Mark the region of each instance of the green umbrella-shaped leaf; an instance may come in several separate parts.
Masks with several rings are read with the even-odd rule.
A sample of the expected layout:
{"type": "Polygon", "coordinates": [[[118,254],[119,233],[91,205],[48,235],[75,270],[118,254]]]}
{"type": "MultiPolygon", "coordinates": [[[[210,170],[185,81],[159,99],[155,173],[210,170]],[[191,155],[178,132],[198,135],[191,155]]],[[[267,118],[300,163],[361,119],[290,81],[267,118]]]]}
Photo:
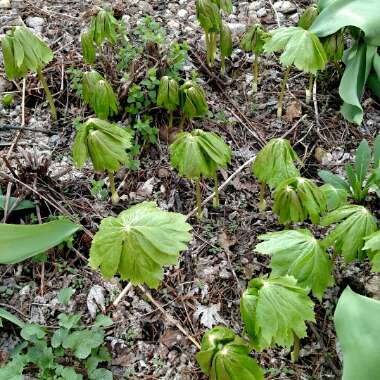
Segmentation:
{"type": "Polygon", "coordinates": [[[318,70],[323,70],[327,63],[327,57],[319,38],[313,33],[300,27],[282,27],[271,32],[271,37],[264,46],[264,50],[267,52],[272,52],[283,51],[280,57],[280,62],[287,67],[294,64],[298,69],[308,73],[316,74],[318,70]]]}
{"type": "Polygon", "coordinates": [[[185,222],[185,216],[171,212],[162,211],[152,202],[143,202],[124,211],[117,217],[109,217],[102,220],[99,230],[94,237],[90,252],[90,265],[95,268],[99,267],[104,277],[109,278],[119,272],[123,279],[127,279],[135,285],[145,283],[151,287],[156,288],[163,277],[162,266],[177,263],[179,253],[187,248],[186,244],[191,238],[191,226],[185,222]]]}
{"type": "Polygon", "coordinates": [[[198,117],[204,116],[208,111],[208,106],[203,89],[199,85],[192,81],[186,81],[180,88],[180,103],[182,110],[189,118],[198,117]]]}
{"type": "Polygon", "coordinates": [[[207,178],[214,177],[218,169],[226,168],[231,159],[231,150],[218,135],[212,132],[207,132],[197,129],[191,132],[182,132],[178,134],[175,140],[169,147],[171,155],[171,164],[178,170],[180,175],[190,179],[200,178],[202,176],[207,178]]]}
{"type": "Polygon", "coordinates": [[[96,51],[94,43],[94,36],[93,29],[88,29],[81,34],[81,40],[82,50],[83,60],[87,63],[92,65],[95,61],[96,55],[96,51]]]}
{"type": "Polygon", "coordinates": [[[217,4],[216,4],[210,0],[196,0],[196,16],[198,21],[203,29],[207,32],[220,32],[221,22],[222,22],[220,12],[217,4]]]}
{"type": "Polygon", "coordinates": [[[233,49],[232,33],[227,23],[222,22],[222,25],[220,33],[220,51],[222,56],[227,57],[231,56],[233,49]]]}
{"type": "Polygon", "coordinates": [[[73,147],[73,157],[75,164],[79,167],[83,166],[87,158],[90,158],[96,171],[115,171],[119,170],[121,164],[126,164],[129,160],[129,156],[125,150],[131,146],[131,136],[130,132],[116,125],[100,119],[92,118],[81,125],[78,131],[73,147]]]}
{"type": "Polygon", "coordinates": [[[380,308],[380,302],[376,300],[357,294],[347,287],[340,297],[334,315],[334,321],[338,338],[343,354],[343,373],[342,380],[379,380],[380,368],[379,354],[380,350],[380,326],[379,322],[380,308]]]}
{"type": "Polygon", "coordinates": [[[82,80],[83,90],[83,96],[85,103],[89,104],[93,109],[98,117],[106,120],[110,116],[117,114],[119,110],[119,105],[117,97],[108,81],[105,80],[99,73],[94,70],[84,73],[82,80]]]}
{"type": "Polygon", "coordinates": [[[271,139],[258,154],[253,164],[252,169],[254,175],[262,182],[267,184],[272,188],[276,187],[282,181],[289,178],[299,176],[300,174],[294,162],[301,163],[296,153],[291,146],[288,140],[282,139],[271,139]]]}
{"type": "Polygon", "coordinates": [[[179,88],[177,80],[171,78],[167,76],[163,76],[160,81],[160,83],[157,98],[157,105],[164,108],[169,111],[175,110],[179,104],[179,88]]]}
{"type": "Polygon", "coordinates": [[[272,275],[284,275],[288,274],[294,276],[300,286],[311,289],[314,296],[321,300],[325,290],[329,286],[333,284],[333,278],[331,274],[332,268],[332,264],[326,251],[308,230],[301,229],[299,230],[291,230],[269,233],[259,236],[259,239],[265,241],[256,245],[255,251],[264,254],[271,254],[272,256],[270,267],[272,268],[272,275]]]}
{"type": "Polygon", "coordinates": [[[244,292],[241,298],[240,307],[241,314],[247,332],[258,350],[262,350],[277,344],[277,345],[290,348],[293,344],[295,334],[299,339],[307,336],[305,321],[315,321],[314,310],[313,312],[314,304],[307,295],[307,291],[303,288],[299,287],[295,278],[287,275],[282,277],[272,277],[268,278],[262,277],[254,279],[250,281],[248,287],[244,292]]]}
{"type": "Polygon", "coordinates": [[[290,222],[302,222],[308,218],[315,224],[319,224],[320,215],[327,209],[327,204],[324,193],[319,188],[312,180],[301,177],[294,177],[281,182],[277,187],[273,194],[274,200],[273,211],[278,214],[280,223],[286,224],[290,222]]]}
{"type": "Polygon", "coordinates": [[[66,219],[61,219],[54,221],[37,225],[24,225],[0,224],[0,264],[14,264],[44,252],[66,240],[81,227],[73,223],[66,219]]]}
{"type": "Polygon", "coordinates": [[[264,50],[264,45],[271,35],[267,31],[266,33],[261,24],[255,24],[249,28],[243,36],[240,45],[242,49],[246,52],[253,52],[257,54],[261,54],[264,50]]]}
{"type": "Polygon", "coordinates": [[[334,210],[346,204],[347,204],[347,199],[348,195],[346,190],[337,188],[332,185],[328,183],[320,187],[320,189],[323,192],[326,199],[327,205],[327,210],[330,211],[334,210]]]}
{"type": "Polygon", "coordinates": [[[263,373],[261,369],[253,358],[249,356],[249,348],[245,341],[228,328],[218,326],[206,332],[202,339],[201,351],[197,353],[196,358],[203,372],[210,377],[211,380],[235,380],[239,379],[250,380],[264,380],[263,373]]]}
{"type": "Polygon", "coordinates": [[[363,248],[367,253],[372,263],[372,270],[375,272],[380,272],[380,231],[378,231],[366,237],[365,238],[365,244],[363,248]]]}
{"type": "Polygon", "coordinates": [[[357,258],[362,259],[364,258],[365,254],[362,249],[364,245],[364,238],[370,235],[378,229],[376,218],[363,206],[351,205],[345,205],[333,211],[321,219],[321,225],[326,226],[330,225],[334,223],[339,223],[329,234],[325,240],[333,245],[336,252],[343,255],[348,262],[349,262],[357,258]]]}

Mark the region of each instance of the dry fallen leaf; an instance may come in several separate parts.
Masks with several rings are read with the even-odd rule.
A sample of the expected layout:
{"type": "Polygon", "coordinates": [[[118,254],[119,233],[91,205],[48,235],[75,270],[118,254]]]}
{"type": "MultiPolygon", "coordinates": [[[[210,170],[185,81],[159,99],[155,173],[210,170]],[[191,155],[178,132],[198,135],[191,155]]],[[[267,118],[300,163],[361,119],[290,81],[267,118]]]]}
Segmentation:
{"type": "Polygon", "coordinates": [[[164,332],[164,333],[160,338],[160,342],[168,348],[170,349],[175,346],[176,346],[183,340],[183,336],[178,330],[174,329],[169,329],[164,332]]]}
{"type": "Polygon", "coordinates": [[[105,303],[104,290],[101,286],[97,285],[95,285],[90,288],[87,298],[87,307],[92,318],[95,318],[97,313],[97,309],[99,308],[102,312],[105,312],[105,303]]]}
{"type": "Polygon", "coordinates": [[[197,308],[193,315],[194,320],[196,321],[200,318],[200,323],[204,326],[208,328],[211,328],[216,325],[220,323],[226,324],[225,323],[225,322],[219,314],[220,309],[220,305],[219,303],[217,304],[211,304],[206,306],[199,304],[198,303],[197,308]]]}
{"type": "Polygon", "coordinates": [[[302,104],[297,101],[292,101],[288,106],[286,110],[286,113],[284,117],[287,121],[292,122],[293,120],[298,118],[301,117],[302,113],[302,104]]]}

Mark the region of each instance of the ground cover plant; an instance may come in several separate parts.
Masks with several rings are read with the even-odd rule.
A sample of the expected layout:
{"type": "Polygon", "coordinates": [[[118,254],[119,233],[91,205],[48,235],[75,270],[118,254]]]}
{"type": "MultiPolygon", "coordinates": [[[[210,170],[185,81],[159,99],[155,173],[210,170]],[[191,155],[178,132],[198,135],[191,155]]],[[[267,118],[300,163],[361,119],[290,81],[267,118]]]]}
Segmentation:
{"type": "Polygon", "coordinates": [[[380,1],[332,0],[289,2],[241,2],[226,0],[117,2],[99,7],[88,1],[69,3],[38,0],[20,5],[0,1],[0,99],[0,379],[153,379],[172,380],[339,379],[376,380],[378,376],[380,273],[379,188],[380,184],[379,75],[378,59],[379,29],[375,13],[380,1]],[[51,112],[43,106],[46,98],[51,112]]]}

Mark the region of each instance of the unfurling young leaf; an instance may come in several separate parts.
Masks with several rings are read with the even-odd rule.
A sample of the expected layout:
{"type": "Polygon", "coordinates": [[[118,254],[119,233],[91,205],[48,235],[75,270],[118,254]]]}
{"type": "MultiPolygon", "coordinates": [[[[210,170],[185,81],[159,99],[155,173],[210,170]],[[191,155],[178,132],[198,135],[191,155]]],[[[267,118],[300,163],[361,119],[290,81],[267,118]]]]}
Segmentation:
{"type": "Polygon", "coordinates": [[[196,117],[201,117],[207,114],[208,110],[208,105],[205,96],[205,94],[201,86],[197,84],[193,81],[189,80],[184,83],[180,88],[180,104],[183,114],[183,116],[180,124],[180,128],[182,129],[187,116],[189,119],[196,117]]]}
{"type": "Polygon", "coordinates": [[[167,76],[163,76],[160,81],[160,83],[157,98],[157,105],[169,111],[169,128],[171,128],[173,124],[173,112],[178,106],[180,101],[179,96],[179,89],[178,80],[174,79],[167,76]]]}
{"type": "Polygon", "coordinates": [[[113,173],[119,170],[120,166],[128,163],[130,159],[126,149],[131,147],[131,133],[125,129],[101,119],[91,118],[81,125],[78,130],[73,146],[73,158],[77,167],[82,167],[85,163],[87,159],[90,159],[96,171],[107,171],[110,181],[110,187],[112,194],[112,201],[118,204],[118,196],[115,187],[113,173]]]}
{"type": "Polygon", "coordinates": [[[268,142],[257,155],[252,167],[252,171],[261,183],[260,192],[260,209],[265,209],[265,203],[264,199],[265,191],[265,185],[268,185],[272,189],[276,187],[281,182],[289,178],[300,176],[299,170],[296,168],[295,162],[300,163],[300,159],[290,144],[288,140],[277,138],[278,139],[273,139],[268,142]]]}
{"type": "Polygon", "coordinates": [[[206,332],[202,339],[201,351],[197,353],[196,358],[203,372],[210,377],[211,380],[235,380],[239,379],[250,380],[264,380],[263,372],[254,359],[249,356],[250,350],[246,342],[231,330],[224,327],[218,326],[206,332]]]}
{"type": "Polygon", "coordinates": [[[102,42],[108,41],[112,45],[116,43],[117,30],[118,26],[118,22],[114,17],[111,11],[101,9],[97,14],[91,18],[91,23],[89,29],[83,32],[81,36],[81,40],[82,48],[83,58],[85,62],[91,64],[95,62],[96,52],[94,45],[101,46],[102,42]]]}
{"type": "Polygon", "coordinates": [[[219,136],[212,132],[207,132],[197,129],[191,132],[182,132],[178,134],[175,140],[169,147],[171,158],[171,164],[178,170],[180,175],[190,179],[195,180],[196,186],[196,196],[198,212],[198,218],[201,218],[202,211],[201,206],[200,179],[202,176],[208,178],[213,178],[215,187],[214,206],[218,207],[219,203],[219,199],[217,175],[217,170],[226,168],[231,159],[231,150],[219,136]]]}
{"type": "Polygon", "coordinates": [[[317,17],[319,13],[317,5],[313,4],[313,5],[305,9],[300,18],[298,22],[298,27],[300,27],[306,30],[310,28],[314,21],[317,17]]]}
{"type": "Polygon", "coordinates": [[[105,278],[110,278],[119,272],[122,279],[128,280],[134,285],[146,283],[149,287],[157,288],[163,277],[162,266],[177,263],[179,253],[187,248],[187,244],[191,238],[191,226],[187,224],[185,216],[177,213],[162,211],[152,202],[143,202],[120,213],[118,217],[109,217],[102,220],[100,227],[94,238],[90,251],[90,265],[94,268],[100,267],[100,271],[105,278]]]}
{"type": "Polygon", "coordinates": [[[292,275],[296,278],[299,286],[310,289],[315,297],[321,300],[323,296],[325,289],[334,283],[332,275],[332,263],[325,249],[309,230],[302,229],[298,230],[288,230],[270,233],[259,236],[259,239],[265,241],[256,245],[255,251],[264,254],[272,254],[270,266],[272,269],[272,276],[292,275]]]}
{"type": "Polygon", "coordinates": [[[52,95],[49,89],[45,78],[42,72],[43,67],[53,59],[53,53],[46,43],[32,33],[29,29],[24,26],[16,26],[6,33],[6,34],[1,40],[1,44],[3,55],[5,73],[11,81],[16,78],[23,78],[27,75],[29,71],[37,73],[38,78],[43,86],[50,107],[53,120],[57,120],[57,114],[52,95]]]}
{"type": "Polygon", "coordinates": [[[222,74],[225,74],[225,58],[231,56],[233,49],[232,33],[228,25],[224,22],[222,22],[222,24],[220,34],[220,43],[221,65],[221,70],[222,74]]]}
{"type": "Polygon", "coordinates": [[[281,27],[271,32],[271,37],[264,46],[265,52],[274,52],[283,51],[280,57],[281,64],[287,68],[283,80],[279,97],[278,116],[280,118],[282,114],[282,101],[291,66],[294,65],[300,70],[306,73],[310,73],[309,87],[306,92],[307,103],[310,100],[313,78],[319,70],[323,70],[327,63],[327,57],[323,47],[318,37],[313,33],[300,27],[281,27]]]}
{"type": "Polygon", "coordinates": [[[274,199],[273,210],[279,217],[280,223],[285,224],[292,222],[302,222],[308,218],[315,224],[319,224],[320,215],[327,210],[327,202],[324,194],[312,180],[301,177],[294,177],[281,182],[277,187],[273,194],[274,199]]]}
{"type": "Polygon", "coordinates": [[[363,250],[367,252],[367,254],[371,261],[372,265],[372,271],[376,272],[380,272],[380,231],[378,231],[366,237],[365,238],[365,246],[364,244],[363,250]]]}
{"type": "Polygon", "coordinates": [[[227,13],[227,14],[231,14],[233,10],[233,7],[232,0],[210,0],[213,2],[219,7],[219,9],[227,13]]]}
{"type": "Polygon", "coordinates": [[[364,245],[364,238],[365,238],[375,232],[378,228],[376,219],[364,206],[350,205],[340,207],[336,210],[331,212],[321,219],[321,226],[327,226],[336,223],[338,223],[325,239],[326,245],[330,244],[334,246],[335,253],[344,255],[347,262],[353,261],[355,259],[361,260],[365,257],[365,253],[362,249],[364,245]]]}
{"type": "Polygon", "coordinates": [[[307,336],[305,320],[315,322],[314,306],[305,289],[300,287],[294,277],[286,275],[282,277],[261,277],[251,280],[248,285],[241,298],[240,305],[241,316],[244,322],[246,331],[258,351],[276,345],[290,348],[299,339],[307,336]]]}
{"type": "Polygon", "coordinates": [[[196,15],[197,19],[205,33],[205,39],[207,54],[207,61],[210,66],[214,64],[216,52],[217,36],[220,32],[222,20],[219,8],[217,4],[210,0],[196,0],[196,15]]]}
{"type": "Polygon", "coordinates": [[[329,61],[331,61],[337,65],[338,65],[338,62],[342,60],[344,51],[344,35],[343,30],[341,30],[331,35],[321,39],[326,55],[329,61]]]}
{"type": "Polygon", "coordinates": [[[240,45],[242,49],[246,52],[251,52],[255,54],[255,57],[253,65],[253,73],[254,77],[253,84],[253,89],[256,93],[257,89],[259,70],[258,66],[259,64],[259,56],[264,52],[264,46],[266,42],[269,38],[270,34],[266,32],[260,24],[256,24],[251,26],[244,35],[241,41],[240,45]]]}
{"type": "Polygon", "coordinates": [[[82,82],[83,88],[83,96],[85,103],[89,104],[93,109],[97,117],[105,120],[109,117],[117,114],[119,110],[119,103],[117,97],[108,81],[103,78],[103,76],[96,71],[92,70],[83,74],[82,82]]]}

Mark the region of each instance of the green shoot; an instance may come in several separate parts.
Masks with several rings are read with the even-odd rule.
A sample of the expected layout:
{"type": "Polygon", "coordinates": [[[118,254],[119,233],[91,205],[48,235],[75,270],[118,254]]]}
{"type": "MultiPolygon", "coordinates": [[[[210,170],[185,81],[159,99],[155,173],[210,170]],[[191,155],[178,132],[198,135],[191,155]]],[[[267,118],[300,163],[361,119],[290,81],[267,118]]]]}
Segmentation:
{"type": "Polygon", "coordinates": [[[157,98],[157,105],[165,109],[169,112],[169,128],[172,128],[173,124],[173,112],[178,106],[180,101],[179,96],[179,86],[177,80],[169,78],[168,76],[161,77],[157,98]]]}

